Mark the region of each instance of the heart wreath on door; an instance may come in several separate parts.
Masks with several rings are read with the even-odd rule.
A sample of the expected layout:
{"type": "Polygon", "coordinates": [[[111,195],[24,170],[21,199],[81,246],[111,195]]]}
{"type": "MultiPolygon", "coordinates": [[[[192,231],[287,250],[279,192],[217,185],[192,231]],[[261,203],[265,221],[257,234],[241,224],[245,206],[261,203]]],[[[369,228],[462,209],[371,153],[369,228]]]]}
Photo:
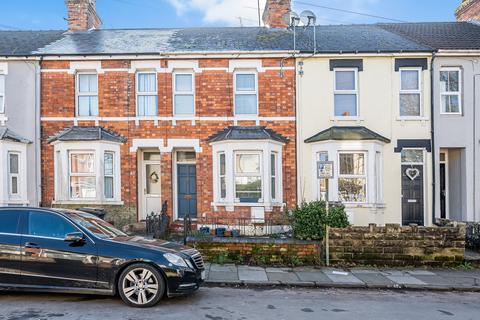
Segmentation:
{"type": "Polygon", "coordinates": [[[413,181],[414,180],[420,175],[420,170],[416,168],[409,168],[405,170],[405,173],[408,178],[413,181]]]}

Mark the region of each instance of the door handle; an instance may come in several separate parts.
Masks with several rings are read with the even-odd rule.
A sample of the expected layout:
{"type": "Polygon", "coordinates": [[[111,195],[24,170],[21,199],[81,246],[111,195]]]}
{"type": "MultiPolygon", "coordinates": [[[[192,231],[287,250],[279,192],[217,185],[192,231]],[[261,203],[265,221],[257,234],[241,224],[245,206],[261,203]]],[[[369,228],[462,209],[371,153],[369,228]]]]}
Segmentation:
{"type": "Polygon", "coordinates": [[[25,244],[25,248],[37,249],[41,247],[38,244],[30,242],[26,242],[25,244]]]}

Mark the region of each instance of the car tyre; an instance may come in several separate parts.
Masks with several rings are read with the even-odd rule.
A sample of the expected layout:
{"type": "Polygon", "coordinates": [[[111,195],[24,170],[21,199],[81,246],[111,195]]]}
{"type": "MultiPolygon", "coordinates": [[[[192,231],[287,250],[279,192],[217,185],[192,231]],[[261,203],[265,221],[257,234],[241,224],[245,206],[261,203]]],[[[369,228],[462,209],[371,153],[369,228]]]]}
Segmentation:
{"type": "Polygon", "coordinates": [[[164,295],[166,289],[165,280],[161,273],[154,267],[148,264],[142,263],[129,265],[121,274],[118,281],[118,292],[123,301],[128,305],[133,307],[144,308],[152,307],[158,303],[164,295]]]}

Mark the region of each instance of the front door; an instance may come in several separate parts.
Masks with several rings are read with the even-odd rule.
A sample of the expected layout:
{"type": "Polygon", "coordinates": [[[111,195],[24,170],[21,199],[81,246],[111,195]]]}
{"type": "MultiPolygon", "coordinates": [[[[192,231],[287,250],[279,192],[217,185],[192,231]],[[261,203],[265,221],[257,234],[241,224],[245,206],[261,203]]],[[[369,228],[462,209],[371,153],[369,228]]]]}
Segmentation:
{"type": "Polygon", "coordinates": [[[196,164],[177,164],[177,176],[178,218],[183,218],[188,215],[193,218],[197,216],[197,203],[196,180],[196,164]]]}
{"type": "Polygon", "coordinates": [[[97,282],[97,250],[94,243],[87,238],[84,243],[73,243],[64,241],[65,235],[72,232],[78,232],[80,230],[62,216],[54,213],[34,209],[25,211],[24,227],[22,238],[21,280],[24,285],[35,286],[90,288],[96,288],[97,282]]]}
{"type": "Polygon", "coordinates": [[[424,178],[423,165],[402,165],[402,222],[404,226],[412,223],[420,225],[424,225],[424,178]]]}
{"type": "Polygon", "coordinates": [[[142,204],[142,211],[140,216],[140,220],[144,220],[146,216],[152,213],[159,214],[161,211],[161,183],[160,179],[161,175],[160,172],[160,152],[144,152],[142,168],[141,183],[143,191],[142,204]]]}

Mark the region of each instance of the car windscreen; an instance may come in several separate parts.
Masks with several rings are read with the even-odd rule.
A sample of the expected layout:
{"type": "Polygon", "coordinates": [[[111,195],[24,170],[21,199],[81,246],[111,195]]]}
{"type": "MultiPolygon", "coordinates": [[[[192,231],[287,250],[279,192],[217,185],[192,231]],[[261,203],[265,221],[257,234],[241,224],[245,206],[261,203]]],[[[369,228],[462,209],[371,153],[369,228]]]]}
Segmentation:
{"type": "Polygon", "coordinates": [[[121,236],[126,236],[126,234],[103,220],[93,215],[84,213],[69,212],[65,212],[69,218],[82,227],[86,229],[90,232],[97,237],[105,239],[108,238],[113,238],[121,236]]]}

